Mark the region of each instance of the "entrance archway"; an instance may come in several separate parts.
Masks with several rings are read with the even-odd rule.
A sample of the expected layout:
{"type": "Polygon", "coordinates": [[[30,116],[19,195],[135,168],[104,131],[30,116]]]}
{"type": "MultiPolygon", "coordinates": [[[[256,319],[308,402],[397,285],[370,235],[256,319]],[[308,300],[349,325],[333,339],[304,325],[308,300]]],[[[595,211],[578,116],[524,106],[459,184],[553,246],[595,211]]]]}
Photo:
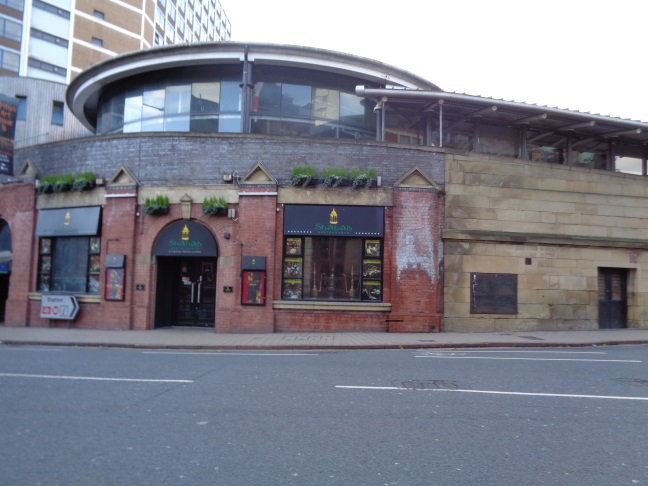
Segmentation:
{"type": "Polygon", "coordinates": [[[182,221],[171,224],[158,235],[153,250],[153,255],[157,261],[157,268],[154,327],[170,326],[183,326],[214,327],[216,323],[216,268],[218,252],[215,239],[210,230],[198,222],[182,221]]]}

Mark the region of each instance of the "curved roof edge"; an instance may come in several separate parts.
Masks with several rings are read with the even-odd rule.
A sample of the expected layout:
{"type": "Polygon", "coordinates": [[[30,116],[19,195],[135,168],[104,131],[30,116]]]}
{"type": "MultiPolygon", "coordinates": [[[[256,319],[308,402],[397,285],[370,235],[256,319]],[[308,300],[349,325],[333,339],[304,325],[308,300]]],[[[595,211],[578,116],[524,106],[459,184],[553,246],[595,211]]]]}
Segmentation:
{"type": "Polygon", "coordinates": [[[143,73],[178,67],[243,62],[246,57],[257,64],[278,65],[306,68],[362,78],[380,85],[394,85],[408,88],[440,91],[439,87],[425,79],[409,72],[381,62],[358,56],[317,48],[266,43],[226,42],[210,42],[193,44],[165,46],[130,52],[102,61],[89,67],[74,78],[67,89],[66,100],[69,107],[76,117],[87,127],[94,130],[93,124],[88,117],[96,108],[101,90],[106,86],[122,79],[143,73]]]}

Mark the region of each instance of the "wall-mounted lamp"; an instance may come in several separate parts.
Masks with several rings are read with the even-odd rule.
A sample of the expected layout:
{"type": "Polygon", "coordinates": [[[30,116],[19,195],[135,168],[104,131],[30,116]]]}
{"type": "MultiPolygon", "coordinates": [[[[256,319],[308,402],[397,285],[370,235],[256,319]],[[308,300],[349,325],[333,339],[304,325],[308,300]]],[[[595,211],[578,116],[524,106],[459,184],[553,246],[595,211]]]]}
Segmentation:
{"type": "Polygon", "coordinates": [[[191,218],[191,206],[193,199],[187,194],[185,194],[180,200],[183,220],[190,220],[191,218]]]}
{"type": "Polygon", "coordinates": [[[231,238],[231,234],[229,232],[225,232],[223,235],[223,237],[227,240],[229,240],[231,238]]]}

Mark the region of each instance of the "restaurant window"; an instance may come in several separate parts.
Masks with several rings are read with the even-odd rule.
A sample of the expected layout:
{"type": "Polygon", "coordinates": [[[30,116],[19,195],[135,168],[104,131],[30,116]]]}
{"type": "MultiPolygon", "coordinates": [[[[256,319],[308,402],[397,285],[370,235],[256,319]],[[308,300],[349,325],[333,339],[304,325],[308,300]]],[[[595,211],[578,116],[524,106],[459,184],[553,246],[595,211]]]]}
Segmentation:
{"type": "Polygon", "coordinates": [[[285,232],[282,273],[282,299],[289,300],[378,301],[382,301],[383,261],[383,208],[355,207],[307,206],[285,205],[285,232]]]}
{"type": "Polygon", "coordinates": [[[40,210],[36,227],[36,235],[39,239],[37,290],[41,292],[66,292],[98,294],[99,286],[101,242],[100,233],[101,206],[87,207],[48,209],[40,210]]]}
{"type": "Polygon", "coordinates": [[[100,237],[51,237],[39,239],[38,292],[68,292],[98,294],[99,290],[100,256],[100,237]]]}
{"type": "Polygon", "coordinates": [[[381,239],[318,237],[287,237],[285,243],[282,299],[298,299],[368,301],[382,301],[382,268],[381,239]]]}

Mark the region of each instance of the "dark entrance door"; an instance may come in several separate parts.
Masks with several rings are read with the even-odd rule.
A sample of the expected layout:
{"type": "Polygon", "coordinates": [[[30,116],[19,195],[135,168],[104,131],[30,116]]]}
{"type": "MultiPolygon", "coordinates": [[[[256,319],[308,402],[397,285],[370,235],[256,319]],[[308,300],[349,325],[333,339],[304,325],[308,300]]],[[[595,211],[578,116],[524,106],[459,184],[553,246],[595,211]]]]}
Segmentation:
{"type": "Polygon", "coordinates": [[[157,267],[155,327],[168,326],[200,326],[215,327],[216,267],[218,253],[215,239],[207,227],[198,222],[185,220],[172,223],[159,233],[153,247],[153,254],[156,258],[157,267]]]}
{"type": "Polygon", "coordinates": [[[167,326],[182,326],[215,327],[215,299],[216,295],[215,268],[216,258],[179,258],[173,257],[169,258],[161,257],[158,260],[157,304],[156,309],[156,327],[167,326]]]}
{"type": "Polygon", "coordinates": [[[624,328],[627,327],[627,269],[607,268],[599,268],[599,274],[598,278],[599,286],[599,328],[604,329],[624,328]]]}

